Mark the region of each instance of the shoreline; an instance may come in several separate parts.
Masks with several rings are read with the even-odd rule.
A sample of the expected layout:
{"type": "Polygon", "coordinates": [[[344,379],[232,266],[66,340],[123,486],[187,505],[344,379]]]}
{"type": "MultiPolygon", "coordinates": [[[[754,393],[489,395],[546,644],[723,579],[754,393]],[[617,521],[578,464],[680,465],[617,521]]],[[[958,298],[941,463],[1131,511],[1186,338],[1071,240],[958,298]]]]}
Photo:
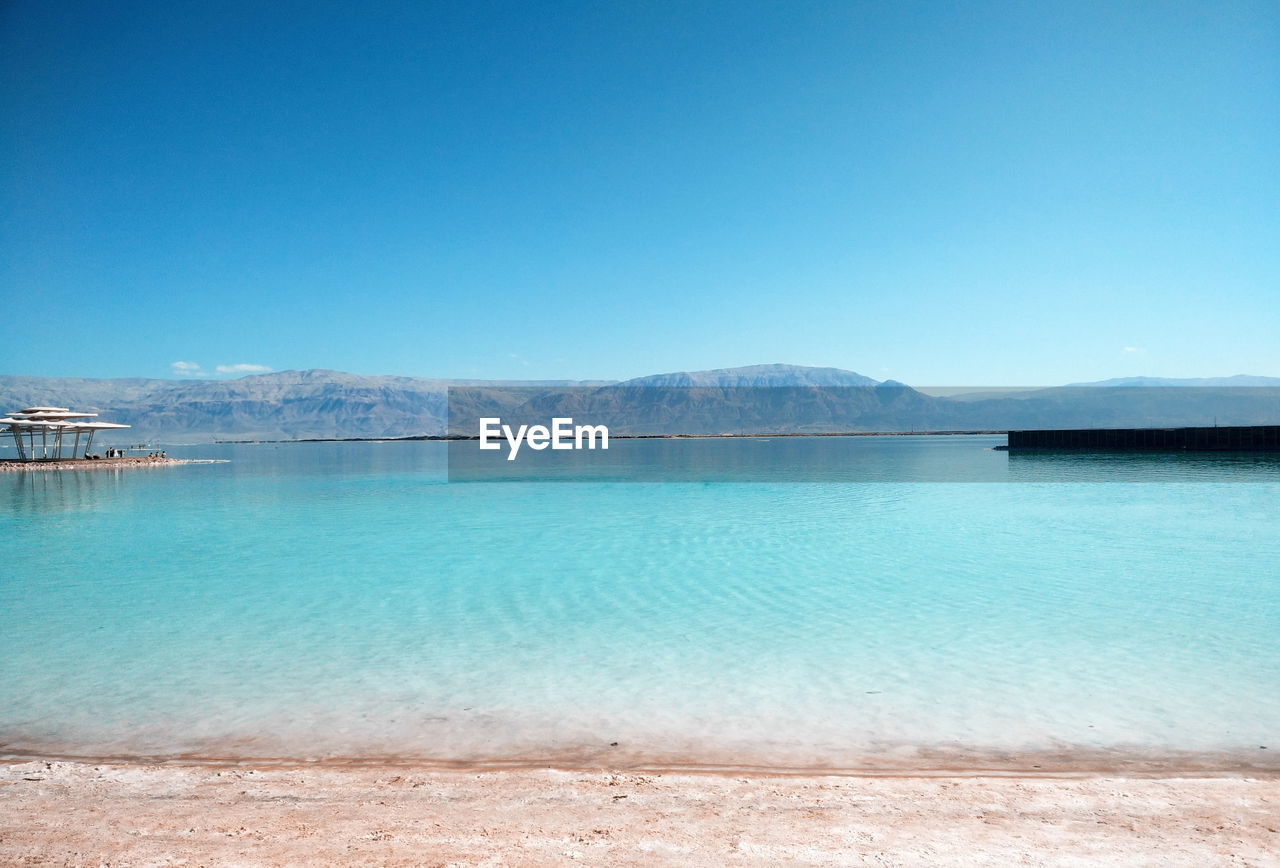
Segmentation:
{"type": "Polygon", "coordinates": [[[59,459],[24,461],[16,459],[0,459],[0,473],[9,472],[51,472],[135,468],[167,467],[180,465],[202,463],[226,463],[222,461],[169,458],[124,457],[120,458],[86,459],[59,459]]]}
{"type": "Polygon", "coordinates": [[[239,768],[122,763],[0,762],[0,863],[51,862],[62,864],[166,864],[177,859],[219,864],[377,864],[387,866],[464,863],[558,865],[577,860],[599,865],[1007,865],[1265,865],[1280,860],[1280,778],[1099,776],[1071,779],[964,776],[927,777],[658,773],[611,769],[463,771],[392,767],[239,768]]]}
{"type": "Polygon", "coordinates": [[[604,768],[630,773],[787,778],[808,777],[934,779],[938,778],[1075,779],[1112,776],[1133,779],[1157,779],[1173,777],[1220,778],[1245,777],[1280,780],[1280,753],[1266,749],[1206,752],[1083,749],[1031,751],[974,751],[917,749],[912,756],[868,755],[863,763],[847,765],[823,764],[779,764],[721,761],[715,759],[602,749],[557,754],[454,758],[407,754],[361,754],[312,757],[268,754],[248,755],[212,751],[165,753],[73,753],[54,750],[26,749],[0,742],[0,765],[30,762],[60,762],[87,765],[116,764],[120,765],[233,770],[251,767],[287,770],[324,769],[373,770],[418,770],[461,774],[553,770],[569,773],[604,768]]]}

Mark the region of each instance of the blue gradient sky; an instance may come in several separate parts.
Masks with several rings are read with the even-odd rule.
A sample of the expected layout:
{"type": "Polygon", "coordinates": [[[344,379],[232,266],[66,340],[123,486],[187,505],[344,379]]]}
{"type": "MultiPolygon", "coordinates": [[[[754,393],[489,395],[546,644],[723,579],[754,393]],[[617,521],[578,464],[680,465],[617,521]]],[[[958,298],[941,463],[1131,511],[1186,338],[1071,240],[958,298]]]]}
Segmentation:
{"type": "Polygon", "coordinates": [[[169,364],[248,365],[439,376],[609,377],[776,361],[838,366],[918,384],[1054,383],[1117,376],[1280,375],[1280,7],[1275,3],[793,3],[38,3],[0,5],[0,292],[5,330],[0,373],[85,376],[171,376],[169,364]]]}

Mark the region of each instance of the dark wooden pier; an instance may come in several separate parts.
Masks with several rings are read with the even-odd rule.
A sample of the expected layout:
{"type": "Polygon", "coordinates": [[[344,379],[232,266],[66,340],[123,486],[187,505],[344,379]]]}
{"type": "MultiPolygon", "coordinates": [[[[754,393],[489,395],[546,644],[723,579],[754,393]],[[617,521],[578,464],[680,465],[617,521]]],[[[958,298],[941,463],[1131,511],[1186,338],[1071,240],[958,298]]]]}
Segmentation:
{"type": "Polygon", "coordinates": [[[1254,426],[1119,429],[1022,430],[1008,432],[1008,448],[1012,450],[1033,449],[1056,450],[1127,451],[1132,450],[1159,451],[1280,451],[1280,425],[1254,426]]]}

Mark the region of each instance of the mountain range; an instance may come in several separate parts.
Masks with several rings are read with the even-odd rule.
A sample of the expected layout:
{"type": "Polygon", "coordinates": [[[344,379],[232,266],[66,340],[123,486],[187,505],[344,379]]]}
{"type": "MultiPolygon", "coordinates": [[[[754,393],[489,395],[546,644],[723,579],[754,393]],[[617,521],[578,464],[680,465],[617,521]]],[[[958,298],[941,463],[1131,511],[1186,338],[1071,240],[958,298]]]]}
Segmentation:
{"type": "Polygon", "coordinates": [[[37,405],[68,406],[133,426],[123,437],[176,443],[231,439],[377,438],[443,434],[452,409],[455,423],[491,413],[523,415],[545,421],[551,415],[573,415],[582,420],[609,420],[619,433],[720,433],[943,430],[999,430],[1024,427],[1103,427],[1280,423],[1280,378],[1244,376],[1200,379],[1125,378],[1051,388],[931,395],[894,381],[881,381],[842,369],[773,364],[715,370],[675,372],[621,381],[496,381],[360,375],[328,370],[290,371],[252,375],[230,380],[99,379],[0,376],[0,408],[9,411],[37,405]]]}

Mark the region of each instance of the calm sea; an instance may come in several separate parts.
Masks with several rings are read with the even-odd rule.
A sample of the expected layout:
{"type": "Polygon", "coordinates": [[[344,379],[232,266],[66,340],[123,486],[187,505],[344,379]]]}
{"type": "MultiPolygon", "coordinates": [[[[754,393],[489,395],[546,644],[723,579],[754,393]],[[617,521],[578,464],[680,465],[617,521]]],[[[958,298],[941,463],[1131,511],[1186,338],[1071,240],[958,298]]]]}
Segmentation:
{"type": "Polygon", "coordinates": [[[726,449],[706,477],[641,485],[563,473],[557,485],[531,481],[450,482],[443,443],[238,445],[171,448],[169,454],[231,461],[151,470],[0,474],[0,754],[676,764],[846,768],[947,767],[1136,761],[1280,766],[1280,462],[1234,456],[1012,458],[986,436],[783,441],[626,441],[630,462],[662,468],[698,449],[726,449]],[[859,471],[832,482],[817,471],[841,455],[859,471]]]}

